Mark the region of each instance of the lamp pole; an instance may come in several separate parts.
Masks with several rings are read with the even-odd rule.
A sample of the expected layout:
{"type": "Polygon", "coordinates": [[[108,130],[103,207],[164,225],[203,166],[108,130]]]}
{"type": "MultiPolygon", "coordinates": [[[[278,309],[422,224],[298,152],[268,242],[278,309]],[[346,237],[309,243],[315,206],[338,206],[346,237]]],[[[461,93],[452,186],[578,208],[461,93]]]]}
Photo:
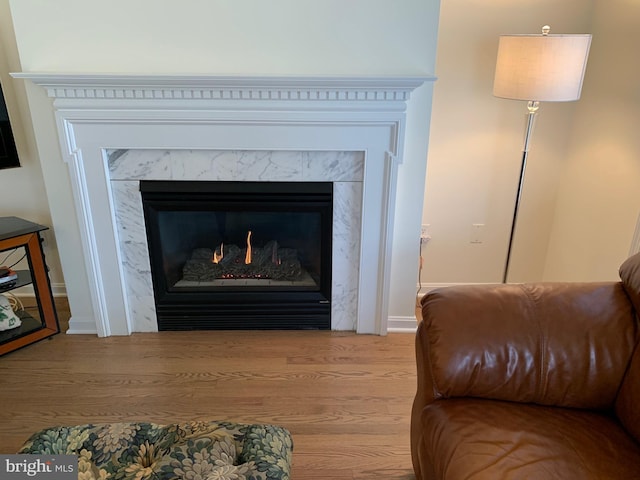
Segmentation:
{"type": "Polygon", "coordinates": [[[513,216],[507,253],[503,278],[503,283],[507,283],[507,279],[509,270],[511,256],[514,237],[524,182],[529,145],[533,129],[535,117],[539,107],[539,102],[535,101],[529,101],[527,106],[528,110],[527,117],[521,167],[518,187],[513,216]]]}

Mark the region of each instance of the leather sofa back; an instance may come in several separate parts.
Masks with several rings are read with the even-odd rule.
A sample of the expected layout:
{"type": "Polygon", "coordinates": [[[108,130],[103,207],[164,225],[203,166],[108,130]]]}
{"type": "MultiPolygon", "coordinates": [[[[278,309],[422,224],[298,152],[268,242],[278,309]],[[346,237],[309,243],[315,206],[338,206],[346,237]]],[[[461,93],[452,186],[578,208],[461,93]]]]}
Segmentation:
{"type": "Polygon", "coordinates": [[[433,392],[421,392],[433,398],[474,397],[592,409],[612,409],[635,345],[637,329],[632,306],[620,282],[600,283],[545,283],[516,285],[458,286],[435,290],[423,297],[423,321],[419,328],[429,332],[418,332],[421,354],[427,356],[424,368],[433,381],[433,392]]]}
{"type": "MultiPolygon", "coordinates": [[[[619,419],[626,429],[636,440],[640,442],[640,346],[637,346],[632,361],[624,378],[616,404],[616,413],[619,419]]],[[[640,253],[631,257],[624,262],[620,268],[620,276],[624,288],[627,294],[635,306],[637,317],[640,317],[640,253]]]]}

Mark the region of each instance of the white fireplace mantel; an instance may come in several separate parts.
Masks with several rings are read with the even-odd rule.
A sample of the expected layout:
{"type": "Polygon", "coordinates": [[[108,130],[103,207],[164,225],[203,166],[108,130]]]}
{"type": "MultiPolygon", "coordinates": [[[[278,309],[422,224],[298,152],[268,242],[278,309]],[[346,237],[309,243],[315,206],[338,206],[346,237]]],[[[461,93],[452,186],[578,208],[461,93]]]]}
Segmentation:
{"type": "Polygon", "coordinates": [[[365,102],[374,102],[377,107],[404,111],[403,102],[408,100],[411,92],[427,80],[435,80],[431,77],[319,77],[201,76],[145,75],[51,74],[45,73],[12,73],[12,77],[27,79],[45,88],[49,96],[56,99],[155,100],[220,100],[243,101],[322,101],[358,102],[361,108],[365,102]]]}
{"type": "MultiPolygon", "coordinates": [[[[95,332],[100,336],[127,335],[135,331],[154,330],[148,327],[141,328],[127,293],[127,278],[123,267],[123,244],[118,228],[106,152],[115,149],[177,151],[363,152],[364,160],[362,175],[362,214],[353,220],[359,227],[358,269],[353,328],[360,333],[386,334],[387,329],[391,244],[393,238],[397,167],[402,161],[406,107],[412,91],[434,77],[278,77],[48,74],[44,73],[13,73],[13,77],[29,80],[44,88],[53,100],[63,157],[68,162],[95,320],[95,332]]],[[[92,325],[75,326],[78,331],[91,331],[92,325]]]]}

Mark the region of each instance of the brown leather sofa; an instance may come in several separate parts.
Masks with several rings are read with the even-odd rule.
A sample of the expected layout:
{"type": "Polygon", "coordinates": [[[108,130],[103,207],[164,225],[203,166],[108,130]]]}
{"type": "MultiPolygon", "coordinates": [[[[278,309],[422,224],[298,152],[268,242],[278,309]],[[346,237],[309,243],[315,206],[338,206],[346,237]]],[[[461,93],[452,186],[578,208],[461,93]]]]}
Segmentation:
{"type": "Polygon", "coordinates": [[[638,314],[640,310],[640,253],[626,260],[620,269],[621,282],[582,283],[550,283],[451,287],[434,290],[422,299],[423,320],[418,328],[416,343],[418,388],[412,411],[411,440],[413,464],[417,479],[478,480],[518,479],[538,480],[640,479],[640,334],[638,314]]]}

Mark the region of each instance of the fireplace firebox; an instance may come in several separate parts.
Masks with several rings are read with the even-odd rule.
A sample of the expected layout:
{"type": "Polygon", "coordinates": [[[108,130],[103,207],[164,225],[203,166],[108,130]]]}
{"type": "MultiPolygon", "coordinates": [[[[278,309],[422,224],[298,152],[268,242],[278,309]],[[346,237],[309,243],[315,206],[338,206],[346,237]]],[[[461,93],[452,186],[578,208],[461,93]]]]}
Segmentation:
{"type": "Polygon", "coordinates": [[[159,330],[270,329],[329,329],[331,325],[331,259],[333,184],[329,182],[230,182],[208,181],[141,181],[140,185],[149,250],[151,271],[159,330]]]}

